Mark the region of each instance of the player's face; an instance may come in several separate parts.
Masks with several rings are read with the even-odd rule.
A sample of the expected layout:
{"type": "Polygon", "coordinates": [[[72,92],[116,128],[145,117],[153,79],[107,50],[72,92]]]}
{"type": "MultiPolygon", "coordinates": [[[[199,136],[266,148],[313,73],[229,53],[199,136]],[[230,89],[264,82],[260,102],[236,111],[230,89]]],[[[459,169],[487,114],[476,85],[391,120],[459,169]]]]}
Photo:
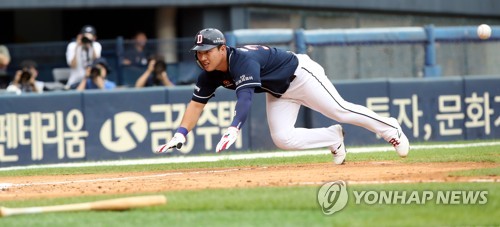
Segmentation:
{"type": "Polygon", "coordinates": [[[225,56],[226,50],[225,46],[222,46],[218,48],[216,47],[206,51],[197,51],[196,53],[198,60],[205,71],[210,71],[218,70],[223,72],[227,71],[226,57],[225,56]]]}

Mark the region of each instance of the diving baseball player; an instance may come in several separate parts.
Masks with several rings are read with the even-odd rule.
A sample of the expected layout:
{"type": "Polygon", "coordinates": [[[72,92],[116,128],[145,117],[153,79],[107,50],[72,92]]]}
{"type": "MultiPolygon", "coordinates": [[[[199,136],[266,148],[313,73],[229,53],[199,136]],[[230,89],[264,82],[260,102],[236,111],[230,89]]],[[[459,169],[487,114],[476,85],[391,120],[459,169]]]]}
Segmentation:
{"type": "Polygon", "coordinates": [[[157,148],[154,152],[163,153],[174,147],[180,148],[186,141],[186,136],[195,126],[205,105],[214,94],[215,90],[220,86],[236,91],[237,101],[235,108],[236,112],[231,125],[223,135],[216,147],[216,152],[228,149],[235,141],[241,128],[247,118],[254,93],[266,92],[267,119],[273,141],[280,149],[304,149],[328,147],[333,155],[335,164],[342,164],[346,156],[346,151],[342,126],[338,124],[325,128],[316,128],[310,129],[294,127],[300,106],[303,105],[341,123],[348,123],[363,127],[377,134],[394,146],[399,156],[406,157],[410,148],[408,140],[396,119],[379,116],[368,108],[345,101],[327,77],[322,66],[312,60],[306,54],[296,54],[267,46],[253,45],[236,48],[226,46],[224,34],[217,29],[207,28],[198,32],[195,38],[195,45],[190,49],[196,52],[195,56],[199,64],[204,70],[199,76],[192,98],[182,119],[180,126],[171,140],[157,148]]]}

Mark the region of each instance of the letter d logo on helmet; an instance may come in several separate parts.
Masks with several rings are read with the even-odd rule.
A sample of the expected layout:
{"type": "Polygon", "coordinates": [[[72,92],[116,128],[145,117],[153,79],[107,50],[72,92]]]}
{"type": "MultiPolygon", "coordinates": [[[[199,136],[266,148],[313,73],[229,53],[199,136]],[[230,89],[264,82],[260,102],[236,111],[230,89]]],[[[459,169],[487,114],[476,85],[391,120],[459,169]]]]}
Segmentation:
{"type": "Polygon", "coordinates": [[[197,35],[196,45],[197,44],[202,44],[203,40],[203,36],[201,34],[197,35]]]}
{"type": "Polygon", "coordinates": [[[318,202],[322,209],[322,212],[326,215],[330,215],[343,209],[347,204],[348,199],[348,195],[345,181],[336,181],[334,182],[330,182],[325,184],[319,189],[317,197],[318,198],[318,202]]]}
{"type": "Polygon", "coordinates": [[[190,49],[193,51],[206,51],[221,45],[225,45],[226,41],[226,40],[223,33],[217,29],[213,28],[207,28],[200,31],[199,31],[195,37],[195,43],[193,47],[190,49]]]}

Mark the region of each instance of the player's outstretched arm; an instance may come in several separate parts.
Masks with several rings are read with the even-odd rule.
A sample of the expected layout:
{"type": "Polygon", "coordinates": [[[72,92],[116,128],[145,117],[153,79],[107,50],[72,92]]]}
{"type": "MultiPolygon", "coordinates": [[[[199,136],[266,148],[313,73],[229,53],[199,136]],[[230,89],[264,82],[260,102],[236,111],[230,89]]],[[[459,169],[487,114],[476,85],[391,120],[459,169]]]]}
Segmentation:
{"type": "Polygon", "coordinates": [[[202,112],[205,105],[204,103],[200,103],[195,101],[191,101],[188,105],[187,109],[183,116],[180,127],[177,130],[173,137],[165,144],[159,146],[155,149],[155,153],[163,153],[171,151],[170,149],[175,148],[180,149],[186,141],[186,137],[189,131],[193,129],[197,122],[202,112]]]}
{"type": "Polygon", "coordinates": [[[243,125],[247,118],[252,102],[252,97],[254,93],[254,88],[244,88],[237,90],[237,95],[238,99],[237,103],[235,107],[235,115],[232,123],[230,127],[226,131],[223,135],[220,141],[216,147],[216,152],[218,153],[229,148],[233,143],[237,140],[240,129],[243,125]]]}

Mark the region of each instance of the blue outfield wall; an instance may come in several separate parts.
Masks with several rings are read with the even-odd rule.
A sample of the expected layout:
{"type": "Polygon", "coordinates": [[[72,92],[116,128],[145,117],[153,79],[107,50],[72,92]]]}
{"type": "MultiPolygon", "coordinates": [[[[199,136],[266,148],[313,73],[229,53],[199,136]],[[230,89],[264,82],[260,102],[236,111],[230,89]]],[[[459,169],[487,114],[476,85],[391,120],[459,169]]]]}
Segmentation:
{"type": "MultiPolygon", "coordinates": [[[[181,150],[159,155],[151,152],[157,145],[165,143],[179,125],[192,93],[192,85],[173,88],[125,89],[112,91],[52,92],[41,95],[29,94],[20,96],[8,95],[0,96],[0,167],[54,163],[160,157],[178,155],[194,155],[208,153],[213,153],[220,136],[231,123],[236,98],[234,92],[222,88],[218,90],[215,97],[206,106],[195,129],[188,136],[188,141],[181,150]]],[[[348,101],[368,107],[381,115],[396,117],[401,123],[405,132],[412,141],[445,141],[469,139],[500,139],[500,77],[475,77],[411,79],[399,79],[340,82],[334,83],[341,95],[348,101]]],[[[240,138],[231,150],[235,151],[276,149],[269,135],[265,108],[265,94],[256,94],[250,116],[244,127],[240,138]]],[[[347,145],[359,145],[385,143],[374,134],[357,126],[345,125],[347,145]]],[[[336,122],[306,108],[302,108],[297,119],[296,127],[327,127],[336,122]]]]}

